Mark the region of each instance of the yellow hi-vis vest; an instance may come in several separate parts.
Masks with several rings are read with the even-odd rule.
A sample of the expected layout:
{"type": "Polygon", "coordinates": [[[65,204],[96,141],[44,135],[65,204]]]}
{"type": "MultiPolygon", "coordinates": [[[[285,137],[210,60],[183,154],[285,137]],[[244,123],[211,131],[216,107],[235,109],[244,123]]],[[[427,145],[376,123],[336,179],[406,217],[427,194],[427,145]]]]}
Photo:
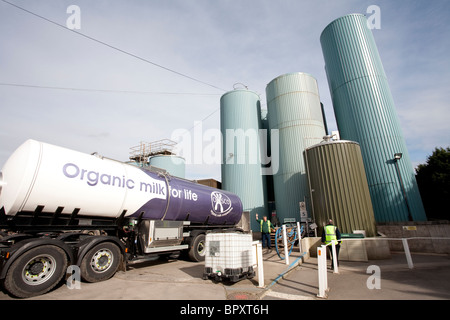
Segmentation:
{"type": "Polygon", "coordinates": [[[337,240],[336,231],[337,227],[332,225],[329,225],[325,226],[325,243],[327,244],[331,243],[332,240],[337,240]]]}
{"type": "MultiPolygon", "coordinates": [[[[260,229],[262,233],[263,231],[263,226],[264,220],[261,219],[260,222],[260,229]]],[[[267,221],[268,228],[269,230],[269,234],[272,228],[271,222],[268,220],[267,221]]]]}

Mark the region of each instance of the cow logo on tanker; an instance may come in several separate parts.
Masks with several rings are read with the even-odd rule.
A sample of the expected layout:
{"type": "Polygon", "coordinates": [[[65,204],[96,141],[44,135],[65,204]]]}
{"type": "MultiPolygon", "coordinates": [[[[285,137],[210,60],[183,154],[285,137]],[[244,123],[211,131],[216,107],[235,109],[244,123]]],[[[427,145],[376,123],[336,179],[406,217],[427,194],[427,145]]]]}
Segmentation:
{"type": "Polygon", "coordinates": [[[211,194],[211,199],[212,207],[211,214],[218,217],[224,216],[230,213],[233,209],[231,199],[225,194],[218,191],[213,191],[211,194]]]}

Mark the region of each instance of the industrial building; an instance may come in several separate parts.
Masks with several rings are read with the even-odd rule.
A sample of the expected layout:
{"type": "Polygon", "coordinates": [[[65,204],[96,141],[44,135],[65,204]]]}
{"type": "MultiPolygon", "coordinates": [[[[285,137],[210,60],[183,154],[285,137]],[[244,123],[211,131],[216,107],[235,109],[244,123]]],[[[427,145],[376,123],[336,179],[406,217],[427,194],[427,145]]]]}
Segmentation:
{"type": "Polygon", "coordinates": [[[252,230],[258,231],[259,228],[254,218],[257,213],[260,217],[268,215],[266,178],[262,173],[262,166],[260,153],[265,151],[265,147],[261,142],[259,138],[259,133],[262,128],[261,117],[261,108],[259,95],[254,92],[244,89],[239,89],[225,93],[220,100],[220,128],[222,135],[222,164],[221,168],[222,176],[222,189],[235,193],[240,197],[242,202],[244,211],[250,212],[252,230]]]}
{"type": "Polygon", "coordinates": [[[367,18],[361,14],[350,14],[335,20],[326,27],[320,37],[331,95],[337,123],[341,138],[358,142],[360,144],[376,220],[380,222],[403,221],[425,221],[426,217],[406,145],[396,112],[394,102],[377,48],[371,31],[367,25],[367,18]]]}
{"type": "Polygon", "coordinates": [[[310,202],[305,200],[309,195],[308,183],[303,153],[306,148],[320,142],[326,134],[323,116],[316,79],[308,74],[299,72],[282,75],[272,80],[266,87],[266,93],[268,113],[268,127],[271,133],[274,129],[278,130],[278,141],[271,140],[271,148],[278,142],[279,158],[279,169],[273,175],[273,184],[277,218],[281,223],[287,218],[299,218],[299,202],[306,202],[308,207],[310,202]]]}
{"type": "MultiPolygon", "coordinates": [[[[248,90],[234,90],[223,95],[221,99],[221,127],[223,138],[222,188],[240,195],[252,222],[256,212],[265,215],[274,214],[280,223],[300,220],[300,205],[306,206],[308,218],[321,227],[329,217],[347,233],[362,229],[367,236],[376,236],[375,222],[404,221],[424,221],[426,217],[393,100],[373,36],[364,15],[351,14],[335,20],[326,27],[320,37],[331,96],[341,140],[332,140],[327,131],[327,126],[315,78],[309,74],[300,72],[285,74],[273,79],[266,87],[267,111],[262,114],[258,95],[248,90]],[[271,136],[268,145],[268,154],[277,150],[279,159],[279,167],[270,178],[261,174],[264,163],[237,163],[237,159],[248,159],[249,155],[242,151],[229,152],[230,137],[226,135],[226,129],[261,130],[259,129],[277,130],[276,140],[271,136]]],[[[252,231],[259,231],[259,226],[252,223],[252,231]]]]}
{"type": "MultiPolygon", "coordinates": [[[[339,132],[329,135],[316,79],[308,73],[298,72],[280,75],[266,85],[267,110],[261,110],[260,95],[244,87],[227,92],[220,97],[220,128],[222,136],[222,183],[215,182],[215,186],[237,194],[241,199],[244,211],[248,211],[252,231],[259,231],[260,227],[255,220],[255,215],[267,216],[279,224],[296,221],[313,221],[320,227],[331,217],[345,234],[361,229],[368,236],[376,236],[376,222],[407,221],[425,221],[426,217],[384,69],[371,31],[367,25],[366,17],[361,14],[350,14],[332,21],[323,31],[320,37],[325,63],[325,68],[339,132]],[[277,167],[267,171],[274,162],[276,156],[277,167]],[[306,216],[300,216],[300,206],[306,212],[306,216]],[[272,163],[267,162],[266,156],[271,157],[272,163]]],[[[170,141],[159,141],[151,145],[145,144],[132,148],[131,158],[137,165],[161,167],[176,176],[184,177],[185,160],[172,153],[170,141]]]]}
{"type": "Polygon", "coordinates": [[[318,226],[326,225],[327,218],[336,222],[343,233],[352,233],[358,229],[367,236],[376,236],[376,230],[373,209],[359,144],[353,141],[339,140],[335,141],[329,140],[310,147],[305,150],[305,155],[311,195],[312,209],[311,215],[318,226]]]}
{"type": "Polygon", "coordinates": [[[141,167],[149,167],[158,168],[167,171],[170,175],[182,178],[185,178],[185,168],[186,162],[184,158],[176,155],[173,151],[176,144],[174,141],[167,139],[150,142],[142,142],[138,145],[130,148],[129,164],[132,164],[141,167]]]}

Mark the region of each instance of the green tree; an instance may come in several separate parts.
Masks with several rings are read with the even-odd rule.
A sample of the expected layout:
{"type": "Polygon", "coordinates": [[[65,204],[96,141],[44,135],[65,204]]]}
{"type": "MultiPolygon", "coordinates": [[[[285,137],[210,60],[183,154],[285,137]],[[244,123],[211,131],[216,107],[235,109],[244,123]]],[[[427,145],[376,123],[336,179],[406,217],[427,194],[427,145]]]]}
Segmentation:
{"type": "Polygon", "coordinates": [[[449,202],[450,190],[450,147],[445,148],[435,148],[431,156],[427,158],[426,164],[420,164],[416,169],[416,178],[428,219],[443,219],[450,220],[450,206],[449,202]]]}

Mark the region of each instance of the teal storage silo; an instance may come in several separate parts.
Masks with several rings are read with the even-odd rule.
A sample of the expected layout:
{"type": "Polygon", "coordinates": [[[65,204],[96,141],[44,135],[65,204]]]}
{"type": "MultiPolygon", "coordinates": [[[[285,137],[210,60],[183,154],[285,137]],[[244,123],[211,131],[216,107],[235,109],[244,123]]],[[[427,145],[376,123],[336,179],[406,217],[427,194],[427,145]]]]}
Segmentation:
{"type": "Polygon", "coordinates": [[[260,153],[265,151],[265,145],[260,143],[261,115],[260,96],[254,92],[243,89],[238,89],[225,93],[220,100],[220,119],[222,138],[222,163],[221,167],[222,179],[222,189],[235,193],[240,197],[243,205],[243,211],[250,211],[251,227],[252,231],[260,231],[260,227],[256,222],[255,216],[257,212],[261,220],[264,216],[268,216],[267,208],[266,178],[263,174],[260,153]]]}
{"type": "Polygon", "coordinates": [[[185,159],[182,157],[174,155],[156,155],[149,158],[149,165],[155,167],[166,170],[170,175],[182,178],[185,178],[185,159]]]}
{"type": "Polygon", "coordinates": [[[271,139],[271,157],[279,156],[279,168],[273,175],[273,181],[276,211],[278,220],[283,223],[286,218],[290,219],[295,218],[298,222],[300,218],[300,208],[299,203],[305,201],[309,212],[311,212],[309,193],[304,156],[304,152],[306,148],[322,141],[325,134],[325,130],[317,83],[316,79],[308,74],[299,72],[281,75],[270,82],[266,88],[266,95],[268,111],[269,130],[278,130],[278,141],[271,139]],[[279,155],[273,153],[277,146],[274,144],[278,144],[279,155]]]}
{"type": "Polygon", "coordinates": [[[366,17],[361,14],[351,14],[332,21],[323,31],[320,38],[325,62],[325,66],[338,128],[342,139],[355,141],[360,144],[368,181],[376,221],[381,222],[415,220],[419,221],[426,220],[426,217],[410,160],[384,69],[371,31],[368,26],[366,17]],[[402,158],[396,161],[394,154],[402,154],[402,158]]]}

